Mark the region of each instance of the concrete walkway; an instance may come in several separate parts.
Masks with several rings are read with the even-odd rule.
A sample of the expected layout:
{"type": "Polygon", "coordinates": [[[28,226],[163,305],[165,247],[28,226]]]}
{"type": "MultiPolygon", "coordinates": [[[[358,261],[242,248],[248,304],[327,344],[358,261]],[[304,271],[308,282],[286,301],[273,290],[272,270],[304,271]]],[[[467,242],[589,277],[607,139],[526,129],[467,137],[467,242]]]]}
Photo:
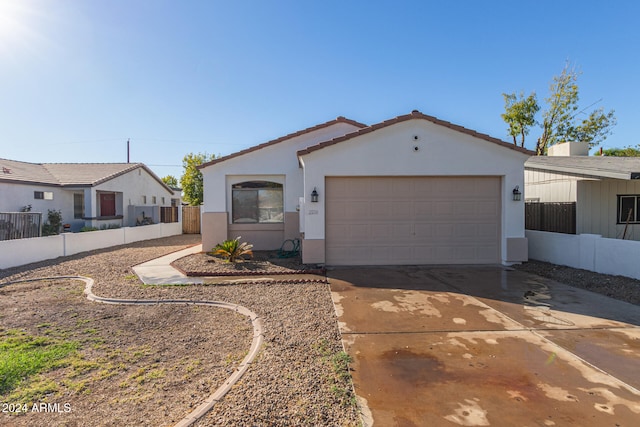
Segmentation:
{"type": "Polygon", "coordinates": [[[164,285],[175,284],[202,284],[204,279],[195,277],[188,277],[183,274],[171,266],[172,262],[178,259],[191,254],[202,252],[202,245],[200,244],[183,250],[166,255],[138,265],[133,267],[133,270],[138,276],[144,284],[164,285]]]}

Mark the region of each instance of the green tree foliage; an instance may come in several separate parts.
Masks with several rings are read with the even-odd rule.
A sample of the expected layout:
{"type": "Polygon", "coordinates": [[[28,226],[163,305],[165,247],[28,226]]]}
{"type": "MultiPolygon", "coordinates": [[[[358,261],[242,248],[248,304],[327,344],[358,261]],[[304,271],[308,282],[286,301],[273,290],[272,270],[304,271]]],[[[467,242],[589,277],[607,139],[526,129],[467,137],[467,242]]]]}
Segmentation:
{"type": "MultiPolygon", "coordinates": [[[[605,140],[617,122],[613,110],[606,113],[602,108],[594,110],[585,118],[580,120],[579,116],[583,115],[588,107],[580,110],[579,103],[579,88],[577,84],[578,72],[567,63],[559,76],[554,76],[549,88],[549,96],[545,99],[547,107],[542,114],[542,122],[539,123],[542,129],[542,133],[537,140],[535,150],[537,155],[544,155],[549,146],[560,142],[577,141],[587,142],[592,146],[596,145],[605,140]]],[[[505,101],[505,113],[501,115],[503,119],[509,126],[509,133],[513,138],[516,145],[516,136],[521,136],[520,146],[524,146],[524,140],[530,129],[536,123],[535,116],[540,109],[534,93],[525,98],[522,92],[519,96],[515,94],[503,94],[505,101]]]]}
{"type": "Polygon", "coordinates": [[[177,188],[178,186],[178,182],[177,178],[171,175],[168,175],[160,179],[168,186],[172,188],[177,188]]]}
{"type": "Polygon", "coordinates": [[[615,148],[605,149],[601,152],[603,156],[626,157],[640,157],[640,145],[638,145],[634,148],[629,146],[625,148],[615,148]]]}
{"type": "Polygon", "coordinates": [[[179,181],[183,191],[183,197],[186,202],[193,206],[197,206],[203,203],[203,177],[201,172],[196,168],[200,165],[214,159],[216,155],[210,155],[206,153],[189,153],[183,157],[183,174],[179,181]]]}
{"type": "Polygon", "coordinates": [[[530,127],[536,124],[535,116],[540,108],[537,102],[536,94],[532,93],[527,97],[521,92],[517,97],[515,93],[511,94],[503,94],[505,102],[505,113],[501,115],[503,119],[509,126],[508,131],[510,136],[512,136],[514,145],[518,146],[517,137],[520,136],[520,146],[524,147],[525,136],[529,133],[530,127]]]}

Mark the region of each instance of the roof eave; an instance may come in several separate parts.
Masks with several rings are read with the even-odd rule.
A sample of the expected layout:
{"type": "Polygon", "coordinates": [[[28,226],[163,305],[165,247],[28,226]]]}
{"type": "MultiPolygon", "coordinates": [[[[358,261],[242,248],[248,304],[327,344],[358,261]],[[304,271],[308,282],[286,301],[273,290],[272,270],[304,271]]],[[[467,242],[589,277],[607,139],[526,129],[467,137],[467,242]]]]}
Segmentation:
{"type": "Polygon", "coordinates": [[[631,180],[640,179],[640,173],[634,172],[619,171],[601,170],[597,170],[586,168],[541,164],[543,163],[533,163],[529,165],[525,164],[525,169],[534,169],[538,170],[558,172],[573,175],[587,176],[597,178],[609,178],[623,180],[631,180]]]}
{"type": "Polygon", "coordinates": [[[317,125],[277,138],[273,140],[250,147],[245,149],[210,161],[197,166],[197,170],[201,170],[209,166],[229,160],[274,145],[314,131],[329,127],[336,124],[343,123],[350,124],[357,127],[366,128],[368,125],[340,116],[335,119],[318,125],[317,125]]]}
{"type": "Polygon", "coordinates": [[[472,136],[521,153],[527,156],[533,156],[535,153],[523,147],[519,147],[486,134],[481,133],[437,118],[420,112],[415,110],[408,114],[395,117],[384,121],[332,139],[298,151],[296,155],[302,156],[327,147],[389,126],[414,119],[419,119],[426,120],[435,124],[472,136]]]}

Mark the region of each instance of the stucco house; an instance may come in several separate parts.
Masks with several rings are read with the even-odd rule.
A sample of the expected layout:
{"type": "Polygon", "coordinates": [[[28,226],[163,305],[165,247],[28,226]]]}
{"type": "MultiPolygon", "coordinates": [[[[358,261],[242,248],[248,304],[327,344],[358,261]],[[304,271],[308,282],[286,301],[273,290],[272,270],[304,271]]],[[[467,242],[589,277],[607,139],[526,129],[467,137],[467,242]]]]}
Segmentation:
{"type": "Polygon", "coordinates": [[[255,249],[277,249],[285,239],[301,238],[303,262],[332,265],[397,265],[450,263],[459,264],[513,263],[527,260],[527,244],[524,227],[524,204],[513,195],[523,187],[524,164],[532,152],[514,145],[419,112],[415,111],[371,126],[341,117],[200,165],[204,180],[204,198],[202,220],[202,238],[205,251],[226,239],[239,236],[255,245],[255,249]]]}
{"type": "Polygon", "coordinates": [[[77,231],[86,226],[100,228],[111,226],[133,226],[145,222],[160,223],[160,206],[180,206],[180,195],[167,186],[146,166],[140,163],[31,163],[4,159],[0,159],[0,212],[18,212],[30,204],[32,212],[42,212],[45,222],[48,210],[61,210],[63,223],[71,225],[71,231],[77,231]]]}
{"type": "Polygon", "coordinates": [[[640,240],[640,158],[627,157],[588,156],[589,148],[587,143],[567,142],[550,147],[547,156],[538,156],[530,158],[525,164],[525,200],[535,203],[575,203],[575,234],[596,234],[606,238],[636,240],[640,240]]]}

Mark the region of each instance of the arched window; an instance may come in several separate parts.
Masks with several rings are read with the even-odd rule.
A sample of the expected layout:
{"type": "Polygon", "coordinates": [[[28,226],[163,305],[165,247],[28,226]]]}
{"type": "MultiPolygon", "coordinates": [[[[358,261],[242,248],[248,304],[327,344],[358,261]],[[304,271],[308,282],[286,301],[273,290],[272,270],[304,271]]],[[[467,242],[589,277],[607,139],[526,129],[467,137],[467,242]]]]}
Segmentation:
{"type": "Polygon", "coordinates": [[[248,181],[232,185],[232,222],[240,224],[243,223],[282,223],[284,219],[283,198],[283,184],[266,181],[248,181]]]}

